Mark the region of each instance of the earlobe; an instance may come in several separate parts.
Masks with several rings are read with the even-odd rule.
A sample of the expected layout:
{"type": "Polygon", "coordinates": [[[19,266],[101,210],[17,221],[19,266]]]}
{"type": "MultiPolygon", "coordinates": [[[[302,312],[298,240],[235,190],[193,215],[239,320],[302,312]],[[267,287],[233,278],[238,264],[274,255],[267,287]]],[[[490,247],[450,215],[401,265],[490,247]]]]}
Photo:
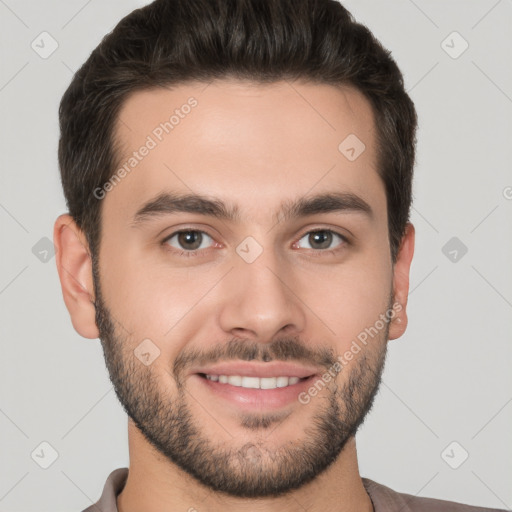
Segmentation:
{"type": "Polygon", "coordinates": [[[389,332],[389,340],[396,339],[403,335],[407,327],[408,321],[406,309],[408,300],[410,268],[414,252],[415,236],[415,229],[412,223],[408,222],[406,226],[405,234],[404,234],[394,267],[393,279],[394,307],[396,313],[394,317],[391,321],[389,332]]]}
{"type": "Polygon", "coordinates": [[[71,216],[66,213],[58,217],[54,226],[54,243],[56,247],[56,262],[64,300],[70,315],[73,326],[81,336],[92,339],[98,338],[99,334],[95,320],[94,291],[92,272],[92,262],[85,235],[78,227],[71,216]]]}

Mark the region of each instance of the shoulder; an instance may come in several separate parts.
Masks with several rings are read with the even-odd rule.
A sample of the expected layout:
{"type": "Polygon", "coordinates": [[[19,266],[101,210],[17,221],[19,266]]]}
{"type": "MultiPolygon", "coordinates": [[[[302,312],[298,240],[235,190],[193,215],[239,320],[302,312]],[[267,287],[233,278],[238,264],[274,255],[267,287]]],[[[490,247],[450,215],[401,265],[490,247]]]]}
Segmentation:
{"type": "Polygon", "coordinates": [[[431,498],[419,497],[404,493],[397,492],[383,485],[363,477],[363,484],[374,505],[375,512],[389,512],[399,510],[402,512],[499,512],[505,512],[504,509],[486,508],[467,505],[465,504],[431,498]]]}
{"type": "Polygon", "coordinates": [[[126,468],[117,468],[110,473],[104,485],[102,494],[98,501],[81,512],[117,512],[117,496],[122,490],[126,482],[129,470],[126,468]]]}

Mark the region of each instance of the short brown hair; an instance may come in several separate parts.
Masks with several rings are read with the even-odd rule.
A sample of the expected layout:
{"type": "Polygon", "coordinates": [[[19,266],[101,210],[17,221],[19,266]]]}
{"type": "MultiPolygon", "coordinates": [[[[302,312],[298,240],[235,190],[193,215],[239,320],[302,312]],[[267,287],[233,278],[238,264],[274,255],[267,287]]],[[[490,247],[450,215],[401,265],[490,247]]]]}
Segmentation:
{"type": "Polygon", "coordinates": [[[119,110],[129,94],[139,90],[179,84],[191,80],[208,81],[230,77],[262,83],[297,79],[336,86],[349,85],[356,87],[371,103],[375,115],[378,144],[378,171],[386,190],[391,259],[395,262],[409,216],[412,194],[412,182],[415,153],[417,118],[413,102],[405,91],[402,74],[390,54],[364,25],[355,22],[350,13],[336,0],[157,0],[148,5],[131,12],[101,42],[74,76],[61,101],[59,113],[60,126],[59,161],[62,183],[69,213],[86,236],[93,259],[98,252],[101,230],[101,202],[92,191],[107,182],[116,169],[118,156],[113,135],[119,110]]]}

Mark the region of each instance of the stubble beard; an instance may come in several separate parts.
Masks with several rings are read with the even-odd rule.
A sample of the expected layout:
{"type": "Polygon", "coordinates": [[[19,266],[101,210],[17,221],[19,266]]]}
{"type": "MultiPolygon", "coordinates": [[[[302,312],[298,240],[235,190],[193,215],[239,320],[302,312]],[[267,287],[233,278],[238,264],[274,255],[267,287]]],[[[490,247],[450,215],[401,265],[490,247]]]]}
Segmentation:
{"type": "MultiPolygon", "coordinates": [[[[385,361],[389,323],[380,337],[360,351],[354,359],[341,370],[339,377],[348,372],[341,385],[333,381],[307,404],[297,406],[289,415],[301,414],[301,407],[316,407],[316,413],[301,437],[281,444],[278,448],[269,446],[268,440],[281,424],[285,424],[289,416],[281,413],[240,414],[240,425],[248,432],[254,432],[254,440],[239,446],[229,443],[216,442],[198,423],[189,406],[194,402],[182,380],[176,381],[176,392],[174,396],[162,391],[157,378],[151,367],[146,367],[133,355],[133,348],[128,336],[121,335],[107,306],[102,299],[98,280],[96,278],[96,319],[109,376],[118,398],[126,413],[151,445],[170,461],[209,489],[235,497],[246,498],[279,497],[303,486],[323,473],[337,459],[349,439],[353,437],[371,409],[380,384],[385,361]]],[[[273,353],[273,344],[252,346],[254,359],[267,360],[277,353],[282,356],[288,346],[293,352],[293,341],[288,340],[273,353]]]]}

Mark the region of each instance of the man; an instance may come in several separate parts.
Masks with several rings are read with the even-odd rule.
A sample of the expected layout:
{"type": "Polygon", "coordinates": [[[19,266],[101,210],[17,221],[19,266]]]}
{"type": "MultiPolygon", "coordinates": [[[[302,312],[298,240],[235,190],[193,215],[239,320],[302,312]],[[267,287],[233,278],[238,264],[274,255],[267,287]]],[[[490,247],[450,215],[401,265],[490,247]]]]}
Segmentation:
{"type": "Polygon", "coordinates": [[[76,331],[87,339],[100,337],[110,378],[128,416],[130,467],[111,472],[100,500],[86,511],[293,511],[485,510],[454,503],[401,494],[359,475],[354,435],[371,407],[381,379],[388,341],[400,337],[406,329],[409,272],[414,249],[414,227],[409,221],[417,119],[413,103],[404,91],[401,73],[387,51],[337,2],[328,0],[158,0],[122,19],[76,74],[61,103],[59,161],[69,212],[56,220],[54,236],[63,295],[76,331]]]}

